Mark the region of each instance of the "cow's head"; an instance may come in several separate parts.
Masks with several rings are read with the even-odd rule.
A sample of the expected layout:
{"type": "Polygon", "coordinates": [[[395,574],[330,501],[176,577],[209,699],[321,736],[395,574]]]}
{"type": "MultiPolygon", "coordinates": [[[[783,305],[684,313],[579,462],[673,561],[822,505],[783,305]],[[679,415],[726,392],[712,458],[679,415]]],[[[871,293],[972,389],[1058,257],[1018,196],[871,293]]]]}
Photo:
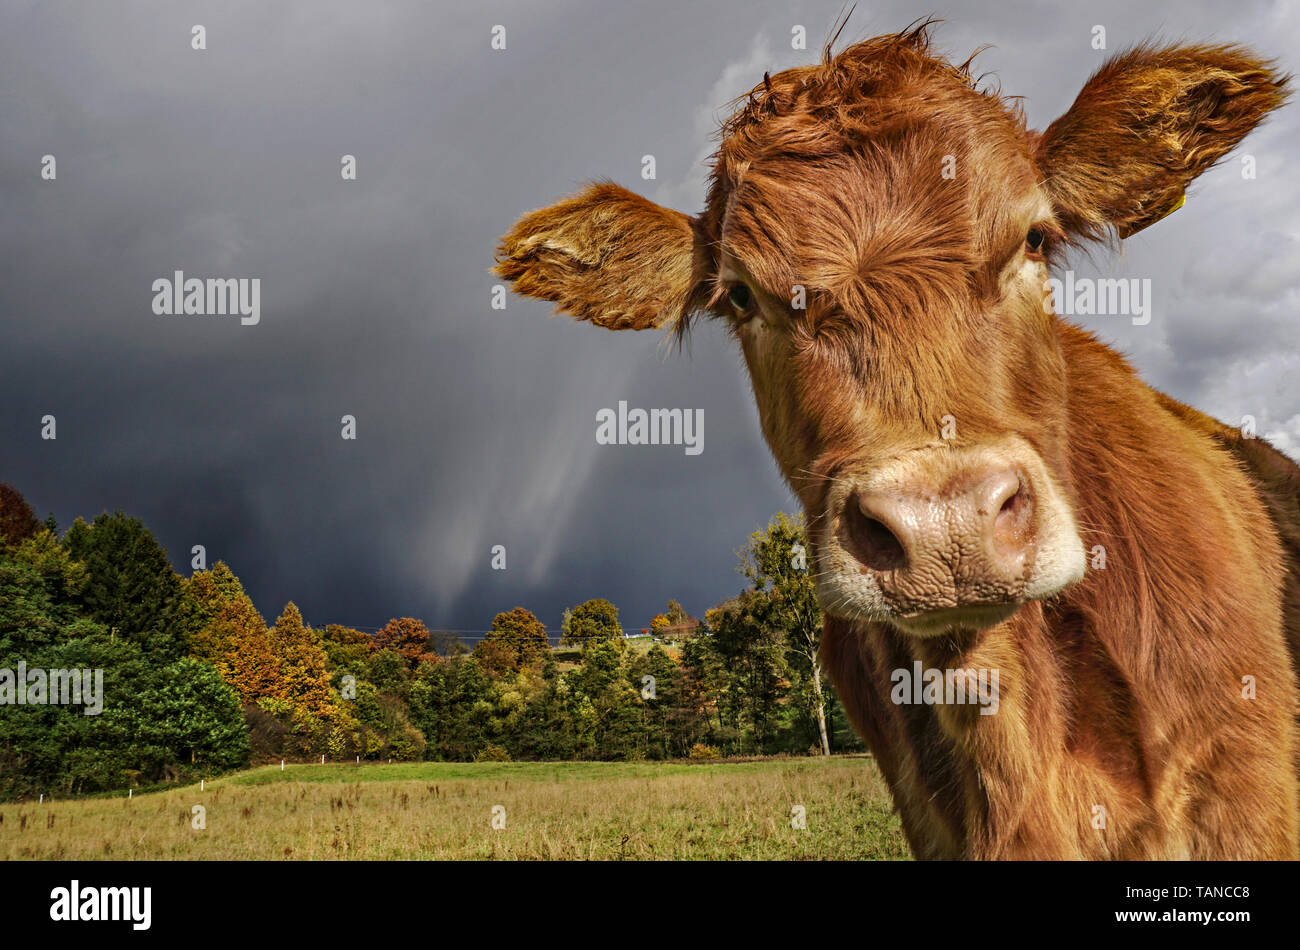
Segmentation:
{"type": "Polygon", "coordinates": [[[1041,134],[1027,131],[1019,109],[974,85],[966,69],[933,56],[924,27],[854,45],[819,64],[766,77],[723,127],[706,210],[694,219],[606,183],[522,218],[500,243],[496,270],[522,293],[555,301],[560,310],[609,329],[685,328],[693,313],[725,320],[744,351],[767,442],[808,515],[823,607],[839,617],[887,621],[917,637],[996,624],[1028,600],[1048,598],[1083,576],[1086,561],[1072,508],[1073,488],[1066,448],[1067,374],[1047,285],[1048,263],[1069,241],[1131,234],[1177,208],[1190,181],[1225,155],[1284,95],[1285,80],[1244,50],[1225,47],[1142,47],[1112,59],[1090,79],[1070,110],[1041,134]]]}

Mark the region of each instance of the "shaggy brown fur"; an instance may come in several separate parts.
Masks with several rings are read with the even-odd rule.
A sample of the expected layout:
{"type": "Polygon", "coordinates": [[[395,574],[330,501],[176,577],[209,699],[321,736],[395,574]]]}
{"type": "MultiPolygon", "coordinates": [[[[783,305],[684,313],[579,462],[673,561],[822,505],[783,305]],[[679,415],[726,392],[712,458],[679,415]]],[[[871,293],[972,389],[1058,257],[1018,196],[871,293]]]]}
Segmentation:
{"type": "Polygon", "coordinates": [[[1117,353],[1043,307],[1046,267],[1072,241],[1130,235],[1176,208],[1190,181],[1222,157],[1286,96],[1284,76],[1240,47],[1144,46],[1112,59],[1088,81],[1073,107],[1041,134],[1027,130],[1019,109],[934,53],[923,24],[768,78],[745,98],[723,128],[706,207],[697,219],[664,209],[609,183],[524,217],[501,241],[496,270],[521,292],[551,300],[572,315],[610,328],[685,327],[695,311],[725,319],[745,353],[766,439],[808,516],[815,555],[834,542],[827,495],[835,481],[917,453],[987,446],[1011,436],[1030,445],[1073,512],[1086,551],[1105,550],[1105,568],[987,629],[924,639],[828,610],[822,655],[849,715],[879,760],[919,858],[1278,858],[1300,856],[1300,526],[1300,468],[1276,451],[1148,388],[1117,353]],[[894,705],[889,674],[918,660],[928,668],[1000,670],[999,712],[983,717],[971,706],[894,705]],[[935,433],[945,417],[959,421],[959,438],[942,443],[935,433]],[[741,312],[727,300],[741,284],[757,302],[741,312]]]}

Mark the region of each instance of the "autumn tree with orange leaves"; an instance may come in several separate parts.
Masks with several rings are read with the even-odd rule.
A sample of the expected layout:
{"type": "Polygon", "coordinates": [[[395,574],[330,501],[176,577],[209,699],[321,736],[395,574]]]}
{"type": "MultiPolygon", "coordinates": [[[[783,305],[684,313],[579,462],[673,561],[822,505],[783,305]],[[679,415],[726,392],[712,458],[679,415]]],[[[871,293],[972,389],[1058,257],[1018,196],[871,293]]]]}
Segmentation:
{"type": "Polygon", "coordinates": [[[0,483],[0,544],[6,543],[15,548],[25,540],[35,534],[42,527],[25,498],[8,483],[0,483]]]}
{"type": "Polygon", "coordinates": [[[387,649],[391,650],[401,656],[411,670],[416,670],[420,664],[437,662],[438,656],[430,647],[430,631],[423,622],[414,617],[392,618],[373,638],[370,647],[372,653],[387,649]]]}
{"type": "Polygon", "coordinates": [[[286,700],[318,718],[330,718],[336,711],[331,695],[325,652],[318,636],[304,621],[298,607],[291,600],[270,630],[273,649],[280,664],[286,700]]]}
{"type": "Polygon", "coordinates": [[[288,699],[288,692],[265,620],[256,609],[238,579],[224,562],[218,561],[210,570],[195,572],[185,583],[185,607],[196,630],[190,637],[190,654],[212,664],[239,694],[242,702],[251,703],[263,697],[288,699]]]}

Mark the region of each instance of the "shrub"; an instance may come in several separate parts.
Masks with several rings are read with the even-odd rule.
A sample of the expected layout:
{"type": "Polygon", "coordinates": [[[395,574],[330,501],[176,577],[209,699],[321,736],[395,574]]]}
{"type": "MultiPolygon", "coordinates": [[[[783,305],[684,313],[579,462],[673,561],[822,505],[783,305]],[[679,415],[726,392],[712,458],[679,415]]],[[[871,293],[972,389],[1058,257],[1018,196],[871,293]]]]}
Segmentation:
{"type": "Polygon", "coordinates": [[[474,756],[474,762],[510,762],[512,760],[508,752],[500,746],[492,744],[488,744],[474,756]]]}

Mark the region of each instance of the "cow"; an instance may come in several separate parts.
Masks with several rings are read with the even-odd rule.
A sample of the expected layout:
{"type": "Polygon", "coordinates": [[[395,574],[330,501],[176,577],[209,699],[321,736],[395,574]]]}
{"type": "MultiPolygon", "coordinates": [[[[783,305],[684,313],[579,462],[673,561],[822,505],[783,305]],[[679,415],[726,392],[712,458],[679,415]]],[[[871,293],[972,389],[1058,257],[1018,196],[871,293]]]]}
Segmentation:
{"type": "Polygon", "coordinates": [[[1267,443],[1151,389],[1119,353],[1055,312],[1049,276],[1071,246],[1112,246],[1177,209],[1193,179],[1218,162],[1290,93],[1274,64],[1239,46],[1145,43],[1111,57],[1087,81],[1071,107],[1042,132],[1029,130],[1017,101],[981,86],[970,69],[935,52],[930,21],[833,51],[834,37],[817,63],[765,76],[722,125],[704,210],[692,218],[605,181],[519,219],[497,247],[494,271],[521,293],[550,301],[575,318],[614,330],[659,328],[681,339],[699,316],[721,320],[742,348],[764,434],[782,474],[804,509],[824,626],[820,655],[851,721],[880,765],[914,856],[920,859],[1280,859],[1300,856],[1300,467],[1267,443]],[[996,714],[970,703],[915,701],[899,671],[957,678],[996,671],[996,714]]]}

